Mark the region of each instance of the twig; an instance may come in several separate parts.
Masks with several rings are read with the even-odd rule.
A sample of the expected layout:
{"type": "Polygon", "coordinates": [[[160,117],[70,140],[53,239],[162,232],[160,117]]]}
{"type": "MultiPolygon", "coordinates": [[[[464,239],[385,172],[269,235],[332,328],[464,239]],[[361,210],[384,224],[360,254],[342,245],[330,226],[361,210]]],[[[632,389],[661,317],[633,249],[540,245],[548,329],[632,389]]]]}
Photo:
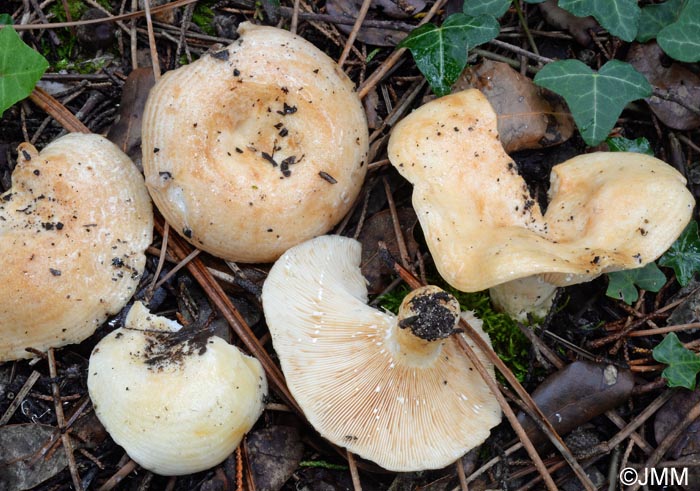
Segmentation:
{"type": "MultiPolygon", "coordinates": [[[[394,65],[396,64],[406,51],[406,48],[399,48],[390,55],[384,62],[364,83],[359,89],[358,94],[361,99],[362,99],[378,84],[394,65]]],[[[423,25],[431,20],[447,0],[437,0],[429,11],[421,21],[418,26],[423,25]]]]}
{"type": "MultiPolygon", "coordinates": [[[[135,11],[135,12],[102,18],[78,21],[42,24],[18,24],[13,26],[15,30],[19,31],[37,29],[52,29],[70,27],[82,25],[97,24],[107,22],[114,22],[118,21],[138,18],[145,15],[145,11],[135,11]]],[[[163,12],[192,3],[199,1],[197,0],[176,0],[172,2],[150,9],[151,14],[163,12]]]]}
{"type": "Polygon", "coordinates": [[[130,460],[120,468],[116,473],[112,475],[109,480],[102,485],[97,491],[110,491],[116,487],[124,478],[134,471],[138,464],[132,460],[130,460]]]}
{"type": "Polygon", "coordinates": [[[156,290],[172,277],[174,274],[185,266],[198,255],[202,251],[199,249],[195,249],[184,258],[174,267],[161,279],[154,285],[154,291],[156,290]]]}
{"type": "Polygon", "coordinates": [[[57,373],[54,352],[54,348],[49,348],[48,353],[49,374],[52,379],[52,392],[54,399],[54,404],[58,428],[61,434],[61,439],[68,462],[69,468],[75,491],[83,491],[82,482],[78,472],[70,436],[65,430],[65,419],[58,384],[56,381],[57,373]]]}
{"type": "Polygon", "coordinates": [[[299,8],[300,0],[294,0],[294,4],[291,19],[290,27],[290,31],[293,35],[297,33],[298,26],[299,12],[299,8]]]}
{"type": "Polygon", "coordinates": [[[337,63],[342,68],[352,47],[370,7],[372,0],[363,0],[363,3],[358,14],[352,29],[348,37],[340,57],[337,63]]]}
{"type": "Polygon", "coordinates": [[[497,39],[492,39],[494,40],[489,41],[489,44],[512,52],[521,55],[538,62],[546,64],[555,61],[552,59],[526,50],[517,46],[501,41],[497,39]]]}
{"type": "Polygon", "coordinates": [[[155,291],[157,282],[165,262],[167,253],[167,246],[170,228],[169,223],[165,221],[164,228],[162,238],[162,243],[157,266],[151,284],[147,290],[147,297],[151,297],[155,291]]]}
{"type": "Polygon", "coordinates": [[[0,420],[0,426],[5,425],[10,419],[16,411],[41,375],[40,373],[34,370],[27,379],[22,387],[15,396],[11,403],[8,407],[0,420]]]}
{"type": "Polygon", "coordinates": [[[149,44],[151,59],[155,82],[157,83],[161,76],[161,73],[156,43],[154,34],[150,8],[150,0],[144,0],[144,7],[147,26],[149,44]]]}
{"type": "MultiPolygon", "coordinates": [[[[644,468],[654,468],[656,465],[686,429],[700,416],[700,401],[690,409],[681,422],[676,425],[666,436],[648,458],[644,464],[644,468]]],[[[637,491],[641,485],[638,481],[628,487],[628,491],[637,491]]]]}
{"type": "Polygon", "coordinates": [[[351,451],[346,451],[346,455],[351,476],[354,491],[362,491],[362,487],[356,463],[354,456],[351,451]]]}
{"type": "Polygon", "coordinates": [[[404,268],[410,269],[409,257],[405,242],[401,228],[397,211],[389,184],[386,177],[382,177],[385,192],[389,206],[390,212],[392,219],[395,236],[399,250],[401,262],[404,268]]]}
{"type": "Polygon", "coordinates": [[[459,458],[456,462],[456,469],[460,485],[461,491],[468,491],[468,485],[465,474],[462,458],[459,458]]]}

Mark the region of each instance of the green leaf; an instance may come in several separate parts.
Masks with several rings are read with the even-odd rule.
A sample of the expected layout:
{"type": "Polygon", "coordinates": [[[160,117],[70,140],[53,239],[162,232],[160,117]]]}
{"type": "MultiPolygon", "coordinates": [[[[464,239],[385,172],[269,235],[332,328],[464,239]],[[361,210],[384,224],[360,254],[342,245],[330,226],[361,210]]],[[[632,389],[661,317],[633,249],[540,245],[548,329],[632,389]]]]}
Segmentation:
{"type": "Polygon", "coordinates": [[[48,63],[46,59],[23,42],[14,29],[10,26],[0,27],[0,117],[4,111],[15,103],[27,97],[32,91],[37,82],[48,67],[48,63]]]}
{"type": "Polygon", "coordinates": [[[511,4],[511,0],[465,0],[463,6],[463,13],[470,16],[474,17],[482,15],[490,15],[496,18],[501,17],[507,11],[511,4]]]}
{"type": "Polygon", "coordinates": [[[631,42],[636,37],[639,19],[641,12],[636,0],[559,0],[558,6],[579,17],[593,16],[607,31],[625,41],[631,42]]]}
{"type": "Polygon", "coordinates": [[[13,21],[12,17],[8,14],[0,14],[0,25],[12,25],[13,21]]]}
{"type": "Polygon", "coordinates": [[[661,287],[665,284],[666,278],[662,271],[652,262],[641,268],[639,268],[608,273],[609,284],[606,293],[609,297],[623,300],[626,304],[631,304],[638,299],[638,294],[637,287],[652,292],[658,292],[661,287]]]}
{"type": "Polygon", "coordinates": [[[644,136],[633,140],[621,137],[611,137],[606,139],[610,152],[634,152],[654,156],[654,153],[648,140],[644,136]]]}
{"type": "Polygon", "coordinates": [[[700,271],[700,239],[698,236],[698,223],[692,220],[686,227],[679,237],[659,260],[659,265],[666,267],[673,267],[678,281],[681,286],[686,286],[696,272],[700,271]]]}
{"type": "Polygon", "coordinates": [[[398,45],[410,50],[419,69],[423,73],[434,92],[439,96],[448,94],[452,85],[456,80],[466,65],[468,49],[484,43],[496,37],[499,32],[499,23],[494,17],[486,15],[471,17],[460,13],[449,15],[441,27],[428,23],[414,30],[398,45]]]}
{"type": "Polygon", "coordinates": [[[609,61],[596,73],[585,64],[577,60],[565,60],[548,63],[534,78],[535,83],[551,90],[564,97],[584,140],[588,145],[593,146],[603,141],[612,129],[625,106],[631,101],[651,96],[652,88],[647,79],[627,63],[616,60],[609,61]]]}
{"type": "Polygon", "coordinates": [[[666,54],[677,60],[685,62],[695,62],[700,61],[700,0],[686,0],[682,10],[676,22],[665,27],[658,33],[657,41],[666,54]]]}
{"type": "Polygon", "coordinates": [[[657,361],[668,365],[662,373],[662,377],[666,379],[669,387],[684,387],[691,390],[695,389],[697,373],[700,371],[700,358],[696,354],[684,347],[675,333],[669,333],[661,343],[652,350],[653,357],[657,361]]]}
{"type": "Polygon", "coordinates": [[[657,37],[660,30],[676,21],[681,11],[683,0],[669,0],[660,4],[654,4],[648,5],[642,8],[636,40],[639,42],[646,42],[657,37]]]}

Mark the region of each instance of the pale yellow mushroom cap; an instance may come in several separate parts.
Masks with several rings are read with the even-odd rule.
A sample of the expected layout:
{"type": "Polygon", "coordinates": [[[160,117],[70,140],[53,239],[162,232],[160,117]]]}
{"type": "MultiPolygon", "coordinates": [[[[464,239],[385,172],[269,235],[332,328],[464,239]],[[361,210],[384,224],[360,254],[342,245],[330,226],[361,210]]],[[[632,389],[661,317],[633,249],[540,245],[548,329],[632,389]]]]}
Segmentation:
{"type": "MultiPolygon", "coordinates": [[[[428,343],[414,336],[416,347],[404,342],[405,333],[396,316],[368,306],[365,280],[360,271],[361,245],[355,240],[338,236],[322,236],[293,247],[277,260],[263,286],[262,296],[265,316],[289,388],[310,423],[325,438],[391,471],[412,471],[445,467],[488,438],[491,428],[500,422],[501,414],[497,401],[459,347],[453,336],[428,343]]],[[[484,354],[469,341],[486,366],[492,369],[484,354]]],[[[480,329],[480,321],[472,316],[466,318],[476,329],[480,329]]],[[[448,322],[455,322],[449,314],[443,317],[448,322]]],[[[448,300],[443,305],[454,304],[448,300]]]]}
{"type": "Polygon", "coordinates": [[[2,260],[0,271],[0,362],[34,356],[24,348],[30,347],[43,351],[84,340],[111,315],[121,310],[134,293],[145,266],[145,250],[152,240],[153,219],[151,203],[142,177],[130,159],[113,144],[101,136],[90,134],[69,134],[54,141],[39,152],[29,143],[19,145],[18,163],[12,175],[12,188],[0,197],[0,256],[2,260]]]}
{"type": "Polygon", "coordinates": [[[255,358],[245,355],[219,337],[187,341],[168,346],[167,340],[182,327],[176,322],[151,314],[140,302],[136,302],[128,314],[124,328],[115,330],[98,343],[89,360],[88,389],[98,417],[116,443],[123,447],[131,458],[144,468],[163,475],[184,475],[207,469],[220,463],[235,450],[246,432],[250,430],[263,411],[263,399],[267,393],[267,383],[262,366],[255,358]]]}
{"type": "Polygon", "coordinates": [[[431,101],[402,120],[393,130],[388,147],[389,159],[401,174],[413,184],[413,203],[438,270],[448,283],[461,291],[478,291],[542,273],[547,284],[562,286],[590,279],[603,272],[640,267],[658,258],[680,234],[691,217],[694,201],[681,174],[661,160],[637,153],[599,152],[579,156],[553,167],[547,212],[543,215],[511,159],[502,148],[498,137],[496,115],[486,98],[478,90],[466,90],[431,101]]]}
{"type": "Polygon", "coordinates": [[[334,61],[309,42],[284,30],[244,23],[239,26],[240,38],[228,47],[166,74],[151,91],[144,114],[143,131],[143,165],[149,190],[158,208],[173,227],[197,247],[228,260],[251,262],[271,262],[288,248],[304,240],[327,232],[347,213],[359,192],[367,169],[368,130],[363,108],[351,82],[334,61]]]}

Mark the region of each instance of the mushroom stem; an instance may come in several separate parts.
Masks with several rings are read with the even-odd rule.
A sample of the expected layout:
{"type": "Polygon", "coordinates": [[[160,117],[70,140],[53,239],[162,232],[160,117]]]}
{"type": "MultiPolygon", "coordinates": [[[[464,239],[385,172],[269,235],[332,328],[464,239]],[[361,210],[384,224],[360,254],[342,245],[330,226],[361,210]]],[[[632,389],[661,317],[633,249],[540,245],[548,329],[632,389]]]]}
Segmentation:
{"type": "Polygon", "coordinates": [[[489,291],[492,303],[496,309],[509,315],[515,320],[522,322],[527,320],[528,314],[541,318],[545,317],[551,308],[557,288],[557,286],[546,281],[543,275],[533,275],[514,280],[491,287],[489,291]]]}
{"type": "Polygon", "coordinates": [[[399,307],[398,320],[394,328],[394,332],[399,354],[415,361],[432,359],[439,351],[442,344],[442,340],[454,333],[459,322],[460,310],[459,304],[455,297],[436,286],[428,285],[412,291],[404,299],[399,307]]]}

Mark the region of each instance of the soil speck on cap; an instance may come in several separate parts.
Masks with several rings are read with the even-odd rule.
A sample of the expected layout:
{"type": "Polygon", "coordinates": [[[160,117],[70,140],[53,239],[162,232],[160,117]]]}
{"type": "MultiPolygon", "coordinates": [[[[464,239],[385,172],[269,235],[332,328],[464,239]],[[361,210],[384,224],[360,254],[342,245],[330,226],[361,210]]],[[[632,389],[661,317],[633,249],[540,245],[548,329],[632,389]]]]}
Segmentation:
{"type": "Polygon", "coordinates": [[[417,314],[401,320],[399,324],[400,328],[410,328],[412,333],[424,340],[429,341],[446,338],[456,331],[454,328],[457,314],[452,310],[446,306],[454,298],[446,292],[435,292],[426,294],[418,295],[409,301],[409,306],[411,310],[417,314]]]}

